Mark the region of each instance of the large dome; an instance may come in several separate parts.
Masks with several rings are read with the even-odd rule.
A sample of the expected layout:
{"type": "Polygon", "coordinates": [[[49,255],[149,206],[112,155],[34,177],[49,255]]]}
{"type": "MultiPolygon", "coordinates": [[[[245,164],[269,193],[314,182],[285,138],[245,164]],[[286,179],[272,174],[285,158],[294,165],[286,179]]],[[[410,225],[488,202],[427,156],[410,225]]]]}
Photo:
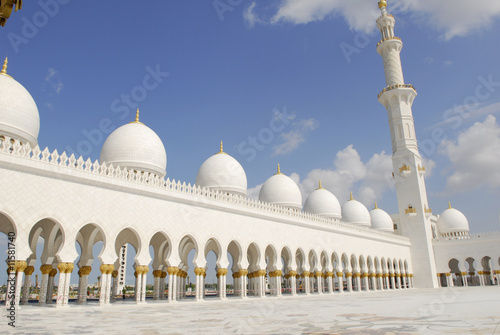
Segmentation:
{"type": "Polygon", "coordinates": [[[202,187],[239,195],[245,197],[247,193],[247,179],[245,171],[238,161],[223,151],[222,142],[221,143],[220,152],[210,157],[201,165],[196,178],[196,185],[202,187]]]}
{"type": "Polygon", "coordinates": [[[377,207],[377,205],[375,202],[375,207],[374,209],[370,211],[371,225],[372,229],[388,232],[394,232],[394,227],[392,219],[388,213],[381,209],[377,207]]]}
{"type": "Polygon", "coordinates": [[[260,201],[270,203],[297,210],[301,210],[302,206],[302,196],[298,186],[291,178],[281,173],[280,168],[278,163],[278,172],[267,180],[263,185],[258,196],[260,201]]]}
{"type": "Polygon", "coordinates": [[[137,111],[136,120],[128,124],[122,126],[112,132],[106,140],[101,151],[100,161],[115,166],[119,166],[140,171],[150,172],[163,177],[166,175],[167,158],[165,149],[161,140],[154,131],[139,121],[139,111],[137,111]]]}
{"type": "Polygon", "coordinates": [[[29,92],[19,83],[7,74],[7,60],[6,58],[0,76],[0,134],[16,139],[23,143],[29,142],[33,147],[37,145],[37,140],[40,127],[40,120],[38,110],[35,102],[29,92]]]}
{"type": "Polygon", "coordinates": [[[339,202],[337,198],[329,191],[321,187],[321,180],[319,183],[319,188],[312,192],[307,199],[304,205],[303,211],[329,218],[341,219],[341,207],[339,202]]]}
{"type": "Polygon", "coordinates": [[[370,214],[365,206],[361,203],[356,200],[354,200],[351,192],[351,196],[350,200],[345,203],[342,207],[342,217],[343,221],[357,225],[371,227],[371,219],[370,214]]]}
{"type": "Polygon", "coordinates": [[[438,229],[441,234],[445,234],[459,232],[469,232],[469,224],[467,219],[464,214],[457,210],[451,207],[451,204],[449,204],[449,208],[444,211],[439,218],[437,222],[438,229]]]}

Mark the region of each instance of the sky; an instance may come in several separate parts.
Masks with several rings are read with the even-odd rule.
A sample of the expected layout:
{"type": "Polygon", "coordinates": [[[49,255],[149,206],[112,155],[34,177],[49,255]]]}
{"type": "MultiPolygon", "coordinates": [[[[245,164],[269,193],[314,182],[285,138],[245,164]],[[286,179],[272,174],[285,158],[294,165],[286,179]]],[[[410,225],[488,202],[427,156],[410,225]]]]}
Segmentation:
{"type": "MultiPolygon", "coordinates": [[[[30,92],[37,104],[41,120],[39,145],[96,160],[106,138],[113,129],[134,120],[136,107],[140,107],[140,120],[158,134],[165,146],[168,158],[167,177],[193,184],[201,163],[219,150],[219,142],[224,140],[224,149],[241,163],[247,174],[249,197],[257,197],[261,185],[276,172],[276,165],[299,184],[304,200],[321,178],[323,187],[333,192],[342,204],[348,200],[350,191],[371,210],[375,200],[379,207],[392,214],[398,210],[392,181],[391,142],[386,109],[377,101],[377,94],[386,86],[382,61],[375,49],[380,36],[374,23],[379,13],[376,0],[270,0],[150,1],[140,6],[134,1],[91,1],[41,0],[24,4],[22,10],[15,12],[0,31],[0,57],[9,57],[8,72],[30,92]],[[279,127],[273,126],[278,119],[283,121],[279,127]]],[[[450,204],[467,215],[472,233],[500,231],[500,75],[499,56],[500,2],[493,0],[476,2],[460,0],[389,0],[388,11],[396,17],[395,34],[403,40],[402,60],[405,82],[414,85],[418,93],[413,106],[413,115],[421,153],[427,169],[426,180],[429,202],[435,214],[440,214],[450,204]]]]}

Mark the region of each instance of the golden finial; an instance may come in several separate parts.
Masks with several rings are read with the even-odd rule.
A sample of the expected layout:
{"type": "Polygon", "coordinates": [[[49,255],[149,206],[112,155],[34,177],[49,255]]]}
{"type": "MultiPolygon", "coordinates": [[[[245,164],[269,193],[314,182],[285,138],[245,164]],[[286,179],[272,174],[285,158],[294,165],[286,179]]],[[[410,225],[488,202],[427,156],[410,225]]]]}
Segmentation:
{"type": "Polygon", "coordinates": [[[451,202],[448,202],[448,209],[449,209],[453,208],[451,206],[451,202]]]}
{"type": "Polygon", "coordinates": [[[280,168],[280,164],[278,162],[277,169],[277,173],[274,175],[277,175],[281,174],[280,168]]]}
{"type": "Polygon", "coordinates": [[[143,124],[143,123],[139,121],[139,108],[137,108],[135,120],[132,122],[129,123],[136,123],[143,124]]]}
{"type": "Polygon", "coordinates": [[[318,189],[322,189],[321,179],[320,181],[319,179],[319,185],[318,189]]]}
{"type": "Polygon", "coordinates": [[[378,4],[378,5],[380,9],[383,8],[387,7],[387,3],[386,0],[380,0],[378,4]]]}
{"type": "Polygon", "coordinates": [[[135,122],[139,123],[140,122],[139,119],[139,108],[137,108],[135,122]]]}
{"type": "Polygon", "coordinates": [[[223,141],[221,141],[220,144],[220,150],[218,154],[226,154],[223,150],[223,141]]]}
{"type": "Polygon", "coordinates": [[[378,209],[377,203],[375,200],[374,207],[375,205],[374,209],[378,209]]]}
{"type": "Polygon", "coordinates": [[[354,200],[353,195],[352,191],[351,193],[350,191],[350,201],[354,200]]]}
{"type": "Polygon", "coordinates": [[[4,61],[4,63],[2,69],[0,73],[4,75],[7,75],[7,71],[8,57],[6,57],[4,61]]]}

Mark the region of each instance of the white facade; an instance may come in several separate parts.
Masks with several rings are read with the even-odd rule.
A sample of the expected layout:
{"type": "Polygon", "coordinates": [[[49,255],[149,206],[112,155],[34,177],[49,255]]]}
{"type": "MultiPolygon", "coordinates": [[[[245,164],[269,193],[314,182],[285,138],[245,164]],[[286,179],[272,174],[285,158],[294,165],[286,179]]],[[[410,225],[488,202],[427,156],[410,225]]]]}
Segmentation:
{"type": "MultiPolygon", "coordinates": [[[[162,142],[152,130],[140,122],[138,113],[135,121],[119,128],[111,134],[102,149],[101,162],[45,149],[41,151],[36,144],[37,129],[30,130],[35,141],[25,134],[39,117],[36,107],[30,109],[34,120],[19,121],[19,132],[6,127],[18,109],[0,100],[0,231],[15,238],[15,256],[9,262],[9,290],[20,293],[23,285],[25,293],[30,282],[23,277],[31,275],[37,258],[42,262],[40,305],[51,303],[54,286],[58,286],[56,306],[68,305],[70,273],[78,266],[80,279],[78,302],[86,302],[89,268],[96,257],[101,261],[100,305],[110,304],[119,292],[124,245],[131,244],[135,249],[135,302],[146,302],[146,275],[151,268],[154,278],[153,299],[175,301],[186,297],[187,271],[194,268],[195,300],[204,299],[208,251],[217,255],[218,296],[225,300],[227,276],[233,276],[233,294],[242,298],[251,295],[263,297],[268,289],[272,295],[398,289],[444,285],[441,277],[459,276],[444,283],[452,286],[468,272],[471,279],[464,284],[493,285],[500,266],[500,234],[470,236],[463,220],[454,226],[454,219],[461,216],[456,213],[443,215],[447,234],[441,234],[439,218],[432,215],[427,201],[422,163],[418,150],[411,108],[416,91],[404,82],[399,54],[403,43],[394,36],[394,18],[387,14],[383,0],[380,5],[382,14],[377,23],[383,37],[376,50],[383,56],[387,85],[378,98],[388,111],[393,147],[393,161],[399,212],[391,216],[377,208],[371,212],[353,198],[341,207],[334,196],[319,188],[302,211],[302,198],[297,185],[279,170],[264,183],[258,201],[246,198],[246,175],[240,164],[222,150],[205,161],[197,175],[197,186],[165,179],[166,155],[162,142]],[[45,239],[42,255],[35,254],[38,237],[45,239]],[[100,241],[105,245],[100,255],[93,255],[93,246],[100,241]],[[194,262],[188,262],[188,254],[195,249],[194,262]],[[81,255],[76,251],[75,242],[81,246],[81,255]],[[154,250],[153,260],[148,252],[151,245],[154,250]]],[[[3,92],[21,92],[20,83],[5,86],[3,92]]],[[[0,78],[7,75],[6,64],[0,78]]],[[[22,294],[15,294],[16,305],[22,294]]]]}

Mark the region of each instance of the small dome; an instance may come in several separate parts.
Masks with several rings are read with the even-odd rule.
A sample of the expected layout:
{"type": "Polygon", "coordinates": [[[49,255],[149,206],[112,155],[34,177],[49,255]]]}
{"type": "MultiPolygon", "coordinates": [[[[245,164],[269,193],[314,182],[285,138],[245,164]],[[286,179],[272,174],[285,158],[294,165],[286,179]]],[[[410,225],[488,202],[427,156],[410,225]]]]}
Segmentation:
{"type": "Polygon", "coordinates": [[[372,229],[388,232],[394,232],[394,227],[392,219],[388,213],[381,209],[377,207],[377,205],[375,202],[375,207],[374,209],[370,211],[371,225],[372,229]]]}
{"type": "Polygon", "coordinates": [[[303,210],[307,212],[329,218],[341,219],[341,207],[339,202],[335,195],[329,191],[321,187],[321,180],[319,183],[319,188],[312,192],[307,199],[304,205],[303,210]]]}
{"type": "Polygon", "coordinates": [[[357,225],[371,227],[371,221],[370,214],[365,206],[361,203],[356,200],[354,200],[351,192],[351,199],[344,204],[341,209],[342,213],[342,217],[343,221],[357,225]]]}
{"type": "Polygon", "coordinates": [[[7,74],[7,57],[2,68],[0,75],[0,134],[5,135],[18,140],[22,143],[30,143],[32,147],[36,146],[40,127],[40,122],[39,113],[35,102],[29,92],[19,83],[7,74]]]}
{"type": "Polygon", "coordinates": [[[245,171],[238,161],[231,156],[223,152],[222,141],[220,151],[220,152],[210,157],[201,165],[196,178],[196,185],[202,187],[234,194],[246,197],[247,191],[247,179],[245,171]]]}
{"type": "Polygon", "coordinates": [[[139,121],[139,111],[138,109],[135,121],[120,127],[111,133],[105,142],[101,151],[100,162],[105,162],[114,166],[119,166],[131,169],[153,173],[162,177],[166,176],[167,155],[163,143],[156,133],[139,121]]]}
{"type": "Polygon", "coordinates": [[[265,202],[297,210],[301,210],[302,206],[302,196],[299,188],[295,182],[289,177],[280,172],[280,168],[278,163],[278,172],[267,180],[262,187],[259,194],[259,201],[265,202]]]}
{"type": "Polygon", "coordinates": [[[469,224],[467,219],[464,214],[456,209],[452,208],[449,203],[449,208],[444,211],[439,218],[437,222],[438,229],[441,234],[453,233],[458,232],[469,232],[469,224]]]}

